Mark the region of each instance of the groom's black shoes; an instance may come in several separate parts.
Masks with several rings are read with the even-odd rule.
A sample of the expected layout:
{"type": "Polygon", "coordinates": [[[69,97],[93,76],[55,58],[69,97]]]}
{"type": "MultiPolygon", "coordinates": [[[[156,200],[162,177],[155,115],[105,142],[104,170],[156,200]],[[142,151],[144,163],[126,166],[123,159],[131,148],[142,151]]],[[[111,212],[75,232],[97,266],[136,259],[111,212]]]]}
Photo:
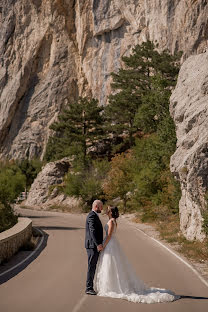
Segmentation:
{"type": "Polygon", "coordinates": [[[97,295],[97,294],[93,289],[91,290],[86,290],[85,293],[91,295],[97,295]]]}

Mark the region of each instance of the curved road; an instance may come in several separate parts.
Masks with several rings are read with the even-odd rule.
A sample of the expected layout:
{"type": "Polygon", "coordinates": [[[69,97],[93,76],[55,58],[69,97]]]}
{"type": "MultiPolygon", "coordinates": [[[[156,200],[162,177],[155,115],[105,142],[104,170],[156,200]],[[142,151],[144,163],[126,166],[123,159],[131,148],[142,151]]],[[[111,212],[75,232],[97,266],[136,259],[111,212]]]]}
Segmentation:
{"type": "MultiPolygon", "coordinates": [[[[196,275],[183,263],[173,255],[141,232],[137,231],[134,226],[130,226],[128,222],[121,218],[119,220],[118,234],[120,242],[130,261],[133,265],[138,275],[142,279],[150,286],[164,288],[173,290],[176,294],[185,296],[181,299],[172,303],[150,304],[136,304],[123,300],[93,296],[88,296],[84,294],[87,265],[87,259],[86,252],[84,248],[85,221],[86,215],[76,215],[64,213],[19,209],[22,215],[30,217],[33,221],[33,225],[43,230],[45,234],[46,245],[35,259],[17,274],[5,282],[0,285],[0,311],[3,312],[72,312],[117,311],[124,312],[144,311],[167,312],[203,312],[208,311],[208,287],[204,285],[196,275]]],[[[104,225],[107,218],[102,215],[101,219],[104,225]]],[[[13,265],[11,261],[10,266],[13,265]]]]}

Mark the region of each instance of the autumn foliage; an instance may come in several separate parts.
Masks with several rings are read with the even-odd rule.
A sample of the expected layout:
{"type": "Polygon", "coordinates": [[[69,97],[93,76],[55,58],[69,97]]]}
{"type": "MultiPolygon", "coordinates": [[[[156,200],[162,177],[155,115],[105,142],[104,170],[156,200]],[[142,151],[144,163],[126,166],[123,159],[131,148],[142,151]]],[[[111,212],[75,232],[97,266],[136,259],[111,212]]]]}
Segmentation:
{"type": "Polygon", "coordinates": [[[103,189],[107,199],[112,199],[118,197],[123,201],[123,204],[124,212],[126,211],[128,198],[129,198],[128,193],[132,190],[132,186],[133,182],[132,183],[131,163],[132,165],[131,159],[132,157],[130,152],[128,153],[124,153],[115,155],[115,156],[112,160],[110,165],[110,169],[106,178],[104,181],[103,185],[103,189]]]}

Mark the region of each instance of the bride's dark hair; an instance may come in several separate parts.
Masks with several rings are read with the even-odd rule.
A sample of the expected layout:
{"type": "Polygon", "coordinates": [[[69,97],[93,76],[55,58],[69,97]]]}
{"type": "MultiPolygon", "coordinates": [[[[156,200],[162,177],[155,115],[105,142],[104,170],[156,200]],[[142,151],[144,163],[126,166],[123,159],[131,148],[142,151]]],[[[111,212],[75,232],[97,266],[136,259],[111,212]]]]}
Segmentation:
{"type": "Polygon", "coordinates": [[[116,207],[111,207],[110,205],[109,209],[110,208],[112,214],[112,218],[113,218],[117,219],[119,216],[119,211],[117,207],[115,206],[116,207]]]}

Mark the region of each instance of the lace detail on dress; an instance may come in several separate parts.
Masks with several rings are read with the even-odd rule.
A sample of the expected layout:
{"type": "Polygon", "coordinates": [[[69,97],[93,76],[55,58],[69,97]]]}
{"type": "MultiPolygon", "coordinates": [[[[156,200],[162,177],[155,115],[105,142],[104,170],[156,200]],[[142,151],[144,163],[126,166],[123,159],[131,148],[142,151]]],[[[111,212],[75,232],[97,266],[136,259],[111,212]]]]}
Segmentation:
{"type": "MultiPolygon", "coordinates": [[[[94,284],[99,296],[125,299],[134,302],[149,303],[164,302],[173,301],[179,298],[175,294],[168,290],[157,288],[149,288],[145,285],[143,281],[138,278],[133,268],[130,264],[126,256],[123,252],[121,248],[120,244],[116,238],[116,227],[115,225],[112,237],[105,248],[100,254],[96,269],[95,280],[94,284]]],[[[106,224],[104,228],[107,236],[108,230],[108,224],[106,224]]]]}

